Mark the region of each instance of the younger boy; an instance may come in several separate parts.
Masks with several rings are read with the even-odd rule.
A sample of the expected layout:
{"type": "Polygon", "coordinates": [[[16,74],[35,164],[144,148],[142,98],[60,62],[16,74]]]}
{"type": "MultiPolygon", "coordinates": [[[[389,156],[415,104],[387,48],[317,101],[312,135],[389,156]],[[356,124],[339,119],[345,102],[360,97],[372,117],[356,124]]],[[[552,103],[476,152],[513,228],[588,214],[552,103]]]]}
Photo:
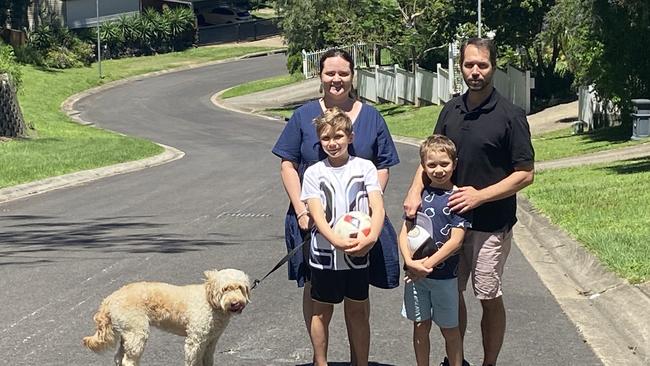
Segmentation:
{"type": "Polygon", "coordinates": [[[455,144],[443,135],[431,135],[420,147],[421,165],[431,181],[430,185],[423,190],[421,208],[413,221],[409,220],[404,222],[399,239],[399,247],[405,263],[406,274],[405,281],[403,315],[414,322],[413,341],[417,366],[428,366],[430,347],[429,334],[433,320],[439,327],[444,338],[447,356],[441,365],[459,366],[468,364],[463,360],[462,342],[458,320],[458,290],[457,281],[458,251],[462,244],[466,228],[471,227],[470,222],[465,218],[453,213],[447,206],[448,198],[453,192],[454,186],[451,180],[457,161],[455,144]],[[428,238],[427,243],[434,250],[428,250],[424,257],[416,255],[422,251],[417,249],[415,241],[421,242],[423,236],[428,238]]]}
{"type": "Polygon", "coordinates": [[[344,301],[345,311],[349,317],[348,336],[353,356],[358,366],[368,366],[370,332],[369,328],[368,299],[369,286],[368,253],[378,238],[383,225],[385,214],[382,195],[375,166],[371,161],[349,155],[348,147],[353,138],[351,119],[341,109],[334,107],[326,111],[315,120],[316,130],[327,158],[309,167],[304,174],[301,197],[306,204],[315,225],[312,229],[309,262],[311,269],[311,296],[314,300],[310,335],[314,352],[313,361],[314,366],[327,366],[328,328],[333,312],[333,305],[344,301]],[[350,211],[361,211],[371,215],[371,229],[369,235],[352,238],[339,237],[332,228],[338,217],[350,211]]]}

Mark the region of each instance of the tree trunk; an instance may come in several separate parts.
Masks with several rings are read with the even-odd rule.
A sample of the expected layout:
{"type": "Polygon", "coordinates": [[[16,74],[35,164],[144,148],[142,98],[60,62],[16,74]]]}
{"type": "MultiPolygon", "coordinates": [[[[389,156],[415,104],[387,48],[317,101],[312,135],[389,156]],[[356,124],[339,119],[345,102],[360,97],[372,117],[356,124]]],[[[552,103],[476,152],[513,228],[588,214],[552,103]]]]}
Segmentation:
{"type": "Polygon", "coordinates": [[[26,133],[26,129],[25,124],[16,94],[16,91],[7,74],[0,74],[0,137],[24,137],[26,133]]]}

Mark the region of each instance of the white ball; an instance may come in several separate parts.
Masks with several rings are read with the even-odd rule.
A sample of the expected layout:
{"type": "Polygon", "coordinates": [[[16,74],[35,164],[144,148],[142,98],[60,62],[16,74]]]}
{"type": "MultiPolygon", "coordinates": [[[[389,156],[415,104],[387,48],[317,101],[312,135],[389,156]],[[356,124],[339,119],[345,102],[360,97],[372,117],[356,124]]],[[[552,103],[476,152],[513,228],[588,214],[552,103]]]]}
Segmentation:
{"type": "Polygon", "coordinates": [[[423,228],[419,226],[415,225],[407,234],[408,242],[408,246],[412,254],[423,245],[430,237],[429,233],[423,228]]]}
{"type": "Polygon", "coordinates": [[[427,230],[422,227],[416,224],[407,234],[408,242],[408,246],[411,251],[413,259],[420,259],[431,256],[433,254],[438,250],[438,246],[434,239],[430,235],[427,230]]]}
{"type": "Polygon", "coordinates": [[[339,217],[333,227],[335,233],[344,238],[357,238],[359,234],[365,237],[369,235],[371,230],[371,219],[368,214],[358,211],[351,211],[339,217]]]}

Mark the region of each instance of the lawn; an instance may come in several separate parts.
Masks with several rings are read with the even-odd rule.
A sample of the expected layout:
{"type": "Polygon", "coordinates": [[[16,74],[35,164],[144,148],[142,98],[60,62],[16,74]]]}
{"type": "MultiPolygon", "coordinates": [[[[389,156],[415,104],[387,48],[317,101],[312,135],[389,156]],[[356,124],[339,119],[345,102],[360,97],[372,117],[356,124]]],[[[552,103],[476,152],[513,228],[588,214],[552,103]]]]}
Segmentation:
{"type": "Polygon", "coordinates": [[[420,107],[418,108],[411,105],[398,105],[397,104],[381,104],[376,106],[386,121],[392,135],[410,137],[424,139],[432,133],[442,107],[435,105],[420,107]]]}
{"type": "Polygon", "coordinates": [[[586,167],[544,171],[536,173],[535,183],[527,188],[523,192],[540,212],[549,217],[551,221],[564,229],[593,253],[611,270],[633,283],[650,281],[650,157],[620,162],[586,167]]]}
{"type": "Polygon", "coordinates": [[[260,91],[276,88],[291,84],[305,79],[302,74],[293,74],[291,75],[287,74],[249,82],[235,86],[229,89],[220,96],[224,99],[245,95],[260,91]]]}
{"type": "Polygon", "coordinates": [[[30,133],[30,138],[14,140],[0,143],[0,188],[11,186],[44,178],[143,158],[158,154],[163,150],[157,145],[145,140],[121,135],[89,126],[82,126],[71,121],[60,109],[61,103],[71,95],[106,82],[154,71],[240,56],[249,53],[268,50],[264,47],[248,47],[226,45],[218,47],[209,47],[192,49],[182,52],[153,56],[102,61],[102,67],[105,77],[101,82],[98,78],[97,64],[92,67],[63,70],[45,70],[27,66],[23,67],[23,85],[18,97],[26,122],[34,128],[30,133]]]}
{"type": "Polygon", "coordinates": [[[638,140],[630,140],[631,132],[631,127],[627,126],[623,126],[597,130],[594,132],[586,134],[574,135],[571,128],[564,129],[552,132],[533,138],[533,144],[537,161],[553,160],[566,157],[579,155],[629,146],[643,142],[638,140]]]}

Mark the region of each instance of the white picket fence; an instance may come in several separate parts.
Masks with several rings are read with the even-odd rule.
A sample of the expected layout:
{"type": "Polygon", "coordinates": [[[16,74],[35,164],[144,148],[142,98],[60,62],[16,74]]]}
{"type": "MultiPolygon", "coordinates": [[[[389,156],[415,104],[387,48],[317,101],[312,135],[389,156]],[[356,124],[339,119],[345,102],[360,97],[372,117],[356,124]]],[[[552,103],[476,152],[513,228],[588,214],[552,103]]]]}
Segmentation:
{"type": "MultiPolygon", "coordinates": [[[[376,65],[375,54],[376,46],[363,43],[345,46],[338,46],[337,48],[347,51],[352,56],[354,64],[358,66],[363,66],[372,67],[376,65]]],[[[329,48],[320,50],[308,52],[303,49],[302,51],[303,61],[303,74],[306,79],[319,76],[320,68],[319,62],[321,57],[329,48]]]]}
{"type": "MultiPolygon", "coordinates": [[[[455,91],[461,90],[466,91],[467,87],[463,81],[460,87],[458,83],[459,78],[454,78],[454,64],[451,58],[445,70],[439,63],[435,72],[420,68],[416,68],[415,77],[414,73],[400,68],[396,65],[385,67],[378,66],[375,59],[375,45],[358,44],[349,46],[339,47],[349,52],[352,56],[357,67],[356,76],[358,95],[362,98],[376,103],[389,102],[400,104],[443,104],[450,100],[455,91]]],[[[530,71],[521,71],[509,65],[505,71],[497,70],[493,79],[495,88],[506,98],[529,113],[531,109],[530,89],[534,88],[534,78],[530,78],[530,71]]],[[[303,51],[303,71],[305,78],[317,77],[319,73],[319,59],[327,49],[311,52],[303,51]]]]}

